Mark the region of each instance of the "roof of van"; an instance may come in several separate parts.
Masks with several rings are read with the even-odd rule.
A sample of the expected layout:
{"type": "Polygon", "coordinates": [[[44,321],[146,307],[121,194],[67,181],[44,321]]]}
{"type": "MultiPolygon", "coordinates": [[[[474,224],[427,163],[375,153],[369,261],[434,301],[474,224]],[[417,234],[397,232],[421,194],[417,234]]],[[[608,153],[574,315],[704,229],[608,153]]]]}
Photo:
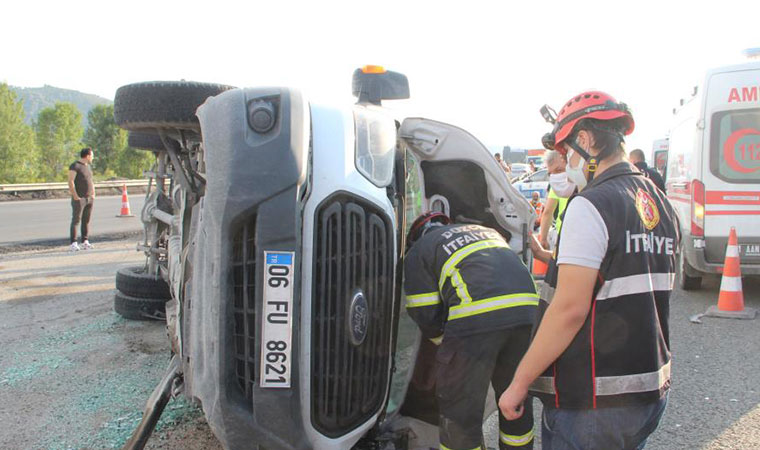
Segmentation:
{"type": "Polygon", "coordinates": [[[718,67],[712,68],[707,71],[707,75],[708,77],[713,74],[720,73],[732,72],[736,71],[756,69],[760,69],[760,59],[755,61],[750,61],[742,64],[738,64],[718,67]]]}

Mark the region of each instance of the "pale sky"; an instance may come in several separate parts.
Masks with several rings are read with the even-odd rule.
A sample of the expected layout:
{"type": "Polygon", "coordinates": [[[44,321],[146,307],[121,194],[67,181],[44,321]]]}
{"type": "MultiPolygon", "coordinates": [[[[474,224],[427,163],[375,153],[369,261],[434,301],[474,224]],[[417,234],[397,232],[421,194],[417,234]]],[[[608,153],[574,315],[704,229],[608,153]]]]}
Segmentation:
{"type": "Polygon", "coordinates": [[[628,150],[639,147],[650,153],[653,140],[663,137],[668,130],[672,108],[702,80],[706,68],[744,62],[743,49],[760,46],[760,1],[540,1],[347,1],[152,1],[11,1],[4,4],[0,33],[0,80],[15,86],[38,87],[44,84],[92,93],[111,99],[119,86],[133,82],[181,79],[229,84],[240,87],[280,85],[302,88],[313,98],[349,104],[353,69],[371,63],[408,75],[412,99],[385,103],[405,116],[420,116],[447,122],[466,129],[490,147],[539,148],[541,136],[550,129],[537,111],[546,102],[556,109],[574,95],[591,88],[605,91],[632,107],[637,130],[628,139],[628,150]]]}

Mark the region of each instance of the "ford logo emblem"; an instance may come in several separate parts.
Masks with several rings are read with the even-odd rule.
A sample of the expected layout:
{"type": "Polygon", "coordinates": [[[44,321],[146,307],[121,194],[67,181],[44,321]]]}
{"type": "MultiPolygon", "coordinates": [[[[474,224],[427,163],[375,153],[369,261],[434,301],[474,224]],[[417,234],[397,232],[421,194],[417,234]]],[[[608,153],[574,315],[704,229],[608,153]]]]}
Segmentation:
{"type": "Polygon", "coordinates": [[[364,341],[367,335],[369,320],[369,310],[368,303],[364,295],[363,291],[359,289],[352,296],[348,314],[348,337],[352,345],[357,346],[361,345],[364,341]]]}

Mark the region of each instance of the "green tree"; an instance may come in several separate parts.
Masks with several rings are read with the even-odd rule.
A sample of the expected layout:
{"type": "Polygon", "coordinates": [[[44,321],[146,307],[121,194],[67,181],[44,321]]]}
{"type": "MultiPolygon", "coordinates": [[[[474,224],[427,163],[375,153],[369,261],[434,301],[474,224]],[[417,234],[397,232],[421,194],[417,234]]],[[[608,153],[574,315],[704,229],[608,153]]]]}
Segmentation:
{"type": "Polygon", "coordinates": [[[22,103],[6,83],[0,83],[0,184],[27,182],[33,181],[37,170],[36,151],[34,140],[34,134],[31,128],[23,122],[25,115],[22,103]]]}
{"type": "Polygon", "coordinates": [[[135,149],[128,147],[127,131],[121,129],[116,125],[113,114],[114,109],[113,105],[97,105],[90,110],[88,114],[89,125],[84,135],[85,144],[95,149],[96,155],[92,166],[95,172],[105,177],[116,176],[131,178],[142,178],[144,170],[148,170],[155,159],[152,153],[135,149]]]}
{"type": "Polygon", "coordinates": [[[143,171],[149,170],[155,161],[155,157],[152,152],[135,149],[131,147],[126,147],[119,154],[116,172],[119,176],[131,179],[143,178],[143,171]]]}
{"type": "Polygon", "coordinates": [[[96,152],[96,157],[93,162],[93,169],[95,173],[105,174],[109,169],[113,172],[118,164],[119,154],[125,149],[127,141],[127,136],[125,131],[120,129],[116,124],[114,118],[114,109],[113,105],[97,105],[90,110],[87,115],[89,125],[85,132],[83,140],[86,146],[92,147],[96,152]]]}
{"type": "Polygon", "coordinates": [[[53,107],[46,108],[40,111],[35,124],[35,128],[40,160],[40,176],[43,181],[65,180],[67,176],[67,170],[70,163],[79,157],[78,151],[82,146],[81,142],[83,134],[82,115],[74,104],[59,102],[53,107]]]}

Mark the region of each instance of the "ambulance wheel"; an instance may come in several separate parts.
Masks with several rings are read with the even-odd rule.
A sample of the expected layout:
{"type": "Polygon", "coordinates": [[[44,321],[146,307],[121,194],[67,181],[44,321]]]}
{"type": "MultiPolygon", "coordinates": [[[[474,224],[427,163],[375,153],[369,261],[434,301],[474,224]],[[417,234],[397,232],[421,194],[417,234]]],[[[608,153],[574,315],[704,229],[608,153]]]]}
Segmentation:
{"type": "Polygon", "coordinates": [[[688,275],[689,270],[688,263],[684,256],[683,251],[681,251],[678,260],[678,271],[679,285],[682,290],[688,291],[693,290],[697,290],[701,288],[702,278],[701,276],[692,277],[688,275]]]}

